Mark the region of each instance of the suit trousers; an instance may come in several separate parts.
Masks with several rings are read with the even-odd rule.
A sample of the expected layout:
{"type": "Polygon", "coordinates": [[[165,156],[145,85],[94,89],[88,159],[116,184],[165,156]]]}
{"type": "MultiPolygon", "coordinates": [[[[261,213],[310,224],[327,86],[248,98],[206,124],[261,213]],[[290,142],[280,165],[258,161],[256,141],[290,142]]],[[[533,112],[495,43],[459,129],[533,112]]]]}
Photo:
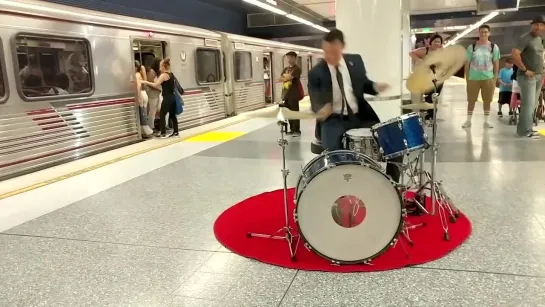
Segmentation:
{"type": "MultiPolygon", "coordinates": [[[[378,122],[370,121],[364,121],[355,116],[342,116],[338,114],[333,114],[320,124],[321,128],[321,137],[322,147],[327,150],[331,151],[343,149],[342,140],[344,133],[350,129],[365,128],[369,128],[378,122]]],[[[386,170],[386,174],[390,176],[394,181],[399,182],[401,173],[399,167],[396,165],[391,163],[387,163],[386,170]]],[[[390,162],[399,163],[403,162],[403,157],[399,157],[390,160],[390,162]]]]}

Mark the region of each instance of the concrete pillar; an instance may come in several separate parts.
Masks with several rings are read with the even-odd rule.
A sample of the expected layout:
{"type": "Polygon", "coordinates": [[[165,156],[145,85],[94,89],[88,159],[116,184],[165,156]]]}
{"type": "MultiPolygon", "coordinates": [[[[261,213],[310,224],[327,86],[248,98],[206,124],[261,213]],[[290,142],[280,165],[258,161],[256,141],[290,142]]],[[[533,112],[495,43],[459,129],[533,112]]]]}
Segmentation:
{"type": "Polygon", "coordinates": [[[346,53],[355,53],[361,55],[367,69],[368,77],[375,82],[387,82],[392,88],[377,97],[367,97],[367,99],[376,112],[382,122],[402,114],[400,109],[402,93],[403,65],[402,57],[404,53],[402,31],[402,0],[343,0],[336,2],[336,23],[338,28],[345,33],[346,45],[346,53]]]}

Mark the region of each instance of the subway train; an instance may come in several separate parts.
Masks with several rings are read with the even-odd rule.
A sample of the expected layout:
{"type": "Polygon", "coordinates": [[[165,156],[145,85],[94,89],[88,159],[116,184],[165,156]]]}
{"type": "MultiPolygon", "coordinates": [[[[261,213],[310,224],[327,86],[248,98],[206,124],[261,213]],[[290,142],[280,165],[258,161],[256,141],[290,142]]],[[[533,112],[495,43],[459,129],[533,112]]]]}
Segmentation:
{"type": "Polygon", "coordinates": [[[322,57],[322,52],[318,49],[206,30],[190,27],[99,12],[33,0],[0,1],[0,181],[108,150],[128,145],[142,140],[134,87],[135,70],[133,61],[138,60],[144,64],[155,58],[170,57],[173,72],[184,88],[184,112],[179,117],[180,129],[190,128],[226,118],[244,112],[259,109],[280,101],[282,85],[278,80],[286,63],[285,54],[290,51],[298,52],[298,63],[302,69],[301,83],[306,92],[308,72],[322,57]]]}

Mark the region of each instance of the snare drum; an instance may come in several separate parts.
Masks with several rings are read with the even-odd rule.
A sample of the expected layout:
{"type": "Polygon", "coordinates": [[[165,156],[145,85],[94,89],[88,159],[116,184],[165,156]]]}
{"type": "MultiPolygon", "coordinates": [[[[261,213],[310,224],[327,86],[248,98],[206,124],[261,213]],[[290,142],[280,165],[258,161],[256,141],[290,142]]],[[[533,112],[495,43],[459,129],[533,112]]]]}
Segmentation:
{"type": "Polygon", "coordinates": [[[301,236],[307,248],[324,258],[336,264],[345,264],[366,263],[384,252],[395,243],[403,226],[402,211],[402,198],[394,183],[375,162],[362,154],[344,150],[323,153],[307,164],[297,186],[296,206],[294,216],[301,236]]]}
{"type": "Polygon", "coordinates": [[[377,161],[381,161],[382,159],[377,142],[376,141],[372,134],[371,129],[367,128],[361,128],[359,129],[352,129],[347,131],[344,136],[343,141],[344,149],[355,151],[362,154],[368,156],[377,161]]]}
{"type": "Polygon", "coordinates": [[[419,114],[413,112],[392,119],[383,123],[377,124],[372,127],[373,132],[378,141],[381,153],[386,160],[401,156],[425,147],[426,145],[426,137],[419,114]]]}

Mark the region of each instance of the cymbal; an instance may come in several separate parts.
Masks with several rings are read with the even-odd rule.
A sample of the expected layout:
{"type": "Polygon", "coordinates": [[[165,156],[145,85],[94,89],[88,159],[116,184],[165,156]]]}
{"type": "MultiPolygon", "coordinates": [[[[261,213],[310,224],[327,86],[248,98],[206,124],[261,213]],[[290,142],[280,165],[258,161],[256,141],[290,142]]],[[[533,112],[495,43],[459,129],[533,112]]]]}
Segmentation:
{"type": "Polygon", "coordinates": [[[438,84],[442,83],[451,77],[462,68],[466,60],[466,51],[464,47],[460,45],[454,45],[430,52],[423,61],[414,68],[412,73],[407,80],[406,86],[409,91],[415,93],[425,93],[430,91],[434,88],[433,83],[434,76],[430,67],[435,67],[438,84]]]}
{"type": "MultiPolygon", "coordinates": [[[[415,103],[413,104],[408,104],[400,106],[401,109],[418,110],[430,110],[434,108],[433,104],[427,103],[415,103]]],[[[438,109],[439,108],[442,107],[446,107],[446,105],[442,104],[437,104],[438,109]]]]}

